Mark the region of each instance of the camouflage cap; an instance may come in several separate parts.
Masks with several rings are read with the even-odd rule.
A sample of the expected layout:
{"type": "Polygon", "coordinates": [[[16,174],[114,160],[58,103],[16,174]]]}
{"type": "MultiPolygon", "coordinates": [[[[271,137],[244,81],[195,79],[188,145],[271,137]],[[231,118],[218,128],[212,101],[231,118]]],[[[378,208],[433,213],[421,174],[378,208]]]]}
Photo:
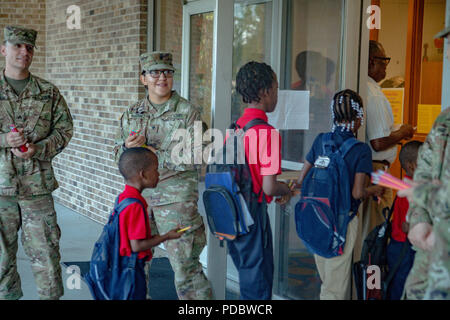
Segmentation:
{"type": "Polygon", "coordinates": [[[22,27],[12,26],[6,26],[4,29],[4,40],[9,42],[13,44],[19,44],[23,43],[31,45],[36,48],[35,42],[37,34],[37,31],[36,31],[32,29],[27,29],[22,27]]]}
{"type": "Polygon", "coordinates": [[[142,71],[161,70],[166,69],[176,71],[172,63],[172,54],[167,52],[148,52],[150,53],[145,53],[140,56],[141,69],[142,71]]]}
{"type": "Polygon", "coordinates": [[[449,26],[445,28],[438,33],[435,37],[436,38],[443,38],[447,36],[450,32],[450,26],[449,26]]]}

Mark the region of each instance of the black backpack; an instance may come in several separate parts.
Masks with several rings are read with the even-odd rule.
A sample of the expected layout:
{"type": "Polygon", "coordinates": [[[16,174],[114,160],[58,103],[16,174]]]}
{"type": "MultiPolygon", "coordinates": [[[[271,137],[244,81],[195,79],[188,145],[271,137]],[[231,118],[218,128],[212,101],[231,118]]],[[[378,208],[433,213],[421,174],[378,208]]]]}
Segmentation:
{"type": "Polygon", "coordinates": [[[268,125],[263,119],[253,119],[244,128],[240,128],[237,123],[233,123],[230,127],[231,131],[222,149],[217,151],[214,157],[214,161],[207,166],[207,172],[205,178],[205,185],[206,189],[203,194],[203,200],[205,207],[206,215],[210,231],[220,239],[234,240],[239,236],[249,233],[249,226],[253,224],[253,220],[251,213],[258,202],[258,195],[253,192],[253,186],[251,174],[245,155],[244,140],[245,132],[256,125],[268,125]]]}
{"type": "Polygon", "coordinates": [[[383,209],[384,222],[374,228],[368,235],[364,241],[360,261],[354,263],[353,268],[357,292],[358,300],[386,300],[390,283],[398,268],[405,254],[408,247],[407,240],[393,269],[389,271],[387,260],[387,248],[392,229],[391,218],[394,208],[396,200],[395,198],[390,209],[387,207],[383,209]],[[370,266],[379,266],[381,273],[381,285],[380,289],[371,289],[367,288],[367,268],[370,266]]]}

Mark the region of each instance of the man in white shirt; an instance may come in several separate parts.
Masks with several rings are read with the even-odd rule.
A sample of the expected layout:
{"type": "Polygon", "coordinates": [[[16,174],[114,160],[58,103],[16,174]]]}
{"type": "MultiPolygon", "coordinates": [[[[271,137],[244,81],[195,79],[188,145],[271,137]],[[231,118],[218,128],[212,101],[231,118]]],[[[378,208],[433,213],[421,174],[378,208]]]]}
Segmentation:
{"type": "MultiPolygon", "coordinates": [[[[408,124],[403,124],[397,131],[394,127],[394,120],[391,106],[378,84],[381,81],[386,77],[386,68],[390,61],[390,58],[386,56],[385,50],[381,44],[371,39],[369,48],[368,89],[368,93],[366,107],[367,116],[366,133],[366,141],[369,145],[372,151],[373,171],[381,170],[388,171],[390,166],[395,160],[397,153],[397,144],[404,139],[408,140],[412,138],[414,134],[414,130],[412,126],[408,124]]],[[[385,193],[378,201],[372,197],[367,198],[363,204],[363,208],[361,240],[361,245],[368,233],[376,226],[384,221],[382,212],[383,208],[392,206],[393,198],[393,194],[391,189],[386,189],[385,193]]]]}

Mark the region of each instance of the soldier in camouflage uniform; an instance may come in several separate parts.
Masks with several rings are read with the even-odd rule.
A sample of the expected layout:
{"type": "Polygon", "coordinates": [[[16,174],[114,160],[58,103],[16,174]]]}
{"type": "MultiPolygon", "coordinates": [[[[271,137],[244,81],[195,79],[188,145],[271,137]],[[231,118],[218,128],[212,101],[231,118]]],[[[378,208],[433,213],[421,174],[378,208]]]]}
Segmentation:
{"type": "Polygon", "coordinates": [[[59,299],[63,294],[59,247],[60,231],[57,222],[51,192],[58,187],[53,171],[51,160],[66,147],[72,135],[72,119],[65,101],[56,87],[50,83],[33,75],[29,71],[33,56],[37,31],[11,26],[4,28],[4,42],[1,47],[1,52],[5,59],[5,67],[0,78],[0,299],[19,299],[23,295],[16,263],[18,246],[18,229],[22,229],[21,241],[25,251],[30,260],[40,299],[59,299]],[[10,125],[15,125],[17,132],[11,132],[10,125]],[[24,144],[28,150],[20,149],[24,144]]]}
{"type": "MultiPolygon", "coordinates": [[[[141,82],[146,86],[148,95],[130,107],[122,116],[120,120],[120,128],[114,150],[115,158],[117,162],[124,149],[146,145],[158,155],[160,179],[156,189],[146,189],[142,194],[152,208],[153,214],[151,219],[152,234],[163,234],[178,226],[193,226],[181,238],[165,244],[170,262],[175,274],[175,285],[179,299],[186,300],[197,300],[212,299],[212,290],[209,282],[203,272],[199,257],[206,244],[205,226],[197,209],[198,193],[198,174],[194,165],[190,145],[195,126],[202,126],[200,115],[200,111],[172,90],[174,68],[172,64],[172,57],[171,53],[155,52],[141,55],[140,60],[142,69],[141,82]],[[176,162],[172,157],[180,143],[176,137],[178,129],[186,129],[187,137],[182,137],[186,148],[190,152],[185,152],[176,162]],[[132,131],[139,133],[130,137],[132,131]]],[[[194,152],[201,152],[201,146],[194,146],[194,152]]]]}
{"type": "MultiPolygon", "coordinates": [[[[412,243],[417,249],[414,264],[405,284],[404,299],[450,299],[450,259],[449,255],[450,233],[450,206],[449,202],[450,188],[450,147],[447,146],[450,133],[450,107],[438,116],[419,154],[418,165],[414,176],[415,188],[398,192],[399,196],[408,196],[410,203],[410,208],[408,214],[408,219],[411,226],[409,236],[412,243]]],[[[448,27],[435,36],[439,38],[447,37],[448,42],[450,38],[450,27],[448,27]]],[[[450,47],[446,57],[450,60],[450,47]]]]}

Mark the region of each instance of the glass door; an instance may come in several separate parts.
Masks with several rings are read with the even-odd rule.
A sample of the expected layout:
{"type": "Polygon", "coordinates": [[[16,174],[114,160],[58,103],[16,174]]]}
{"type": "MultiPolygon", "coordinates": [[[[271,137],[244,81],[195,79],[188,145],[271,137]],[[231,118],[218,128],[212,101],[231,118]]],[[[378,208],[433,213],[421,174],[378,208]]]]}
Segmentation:
{"type": "MultiPolygon", "coordinates": [[[[329,131],[331,127],[331,116],[330,103],[335,92],[341,88],[341,72],[342,62],[344,1],[330,0],[289,0],[284,2],[284,14],[282,22],[283,38],[283,45],[281,53],[280,88],[287,95],[295,93],[305,94],[308,98],[301,107],[304,115],[308,117],[307,126],[301,129],[279,128],[282,136],[282,154],[285,165],[294,169],[299,167],[304,160],[315,138],[319,133],[329,131]]],[[[294,208],[297,199],[293,199],[290,204],[279,209],[276,248],[276,270],[274,290],[275,294],[288,299],[312,300],[318,299],[320,291],[320,280],[316,267],[313,255],[308,251],[297,235],[295,221],[294,208]]]]}
{"type": "Polygon", "coordinates": [[[212,1],[197,1],[184,7],[183,28],[183,43],[184,41],[182,64],[183,68],[182,77],[182,86],[181,91],[183,96],[196,106],[201,107],[202,111],[202,121],[209,127],[211,127],[212,81],[214,21],[214,15],[215,3],[212,1]]]}
{"type": "MultiPolygon", "coordinates": [[[[362,5],[359,1],[333,0],[198,0],[188,2],[183,7],[182,95],[201,106],[204,111],[203,120],[212,127],[223,131],[242,114],[244,105],[235,91],[235,77],[240,67],[249,61],[254,60],[270,64],[279,77],[280,89],[289,93],[308,92],[309,99],[306,105],[308,117],[308,128],[294,130],[278,127],[283,136],[283,171],[300,169],[305,155],[312,143],[315,135],[321,130],[330,130],[330,102],[333,93],[345,86],[354,90],[360,89],[359,69],[364,66],[359,57],[366,52],[368,46],[360,48],[361,28],[363,16],[362,5]]],[[[296,235],[293,211],[297,199],[293,199],[289,205],[282,208],[274,203],[269,206],[269,217],[273,233],[275,271],[274,278],[274,297],[282,299],[317,299],[320,282],[313,259],[296,235]]],[[[202,260],[207,267],[208,278],[212,283],[216,299],[225,299],[225,287],[238,291],[239,279],[231,259],[227,259],[226,248],[208,232],[207,264],[202,260]]],[[[199,211],[204,210],[199,200],[199,211]]],[[[202,188],[200,183],[200,200],[202,188]]]]}
{"type": "MultiPolygon", "coordinates": [[[[241,96],[237,93],[235,79],[239,70],[243,65],[252,60],[266,63],[273,66],[272,51],[272,38],[274,25],[273,20],[274,11],[273,8],[274,3],[278,3],[278,1],[266,0],[234,0],[233,16],[232,55],[231,110],[230,114],[232,122],[236,121],[242,114],[244,110],[244,105],[242,101],[241,96]]],[[[227,258],[227,264],[228,288],[234,293],[233,298],[239,297],[238,277],[238,273],[229,255],[227,258]]]]}
{"type": "MultiPolygon", "coordinates": [[[[181,91],[183,96],[187,98],[193,103],[201,107],[203,111],[202,120],[208,127],[224,131],[229,126],[230,120],[231,98],[231,80],[233,25],[233,1],[213,0],[190,0],[183,6],[182,77],[181,91]]],[[[227,263],[226,244],[220,242],[207,230],[207,247],[201,255],[201,262],[207,269],[208,278],[212,285],[215,297],[222,300],[226,298],[227,263]]],[[[204,207],[201,199],[204,188],[204,182],[199,182],[199,211],[204,217],[204,207]]]]}
{"type": "MultiPolygon", "coordinates": [[[[232,69],[233,77],[231,112],[231,120],[237,120],[243,111],[243,105],[239,96],[235,91],[235,76],[240,67],[249,61],[253,60],[269,63],[278,75],[281,90],[286,96],[292,93],[309,96],[308,100],[302,107],[308,115],[307,127],[300,130],[278,127],[282,135],[283,173],[296,175],[295,170],[301,169],[303,160],[315,137],[319,132],[330,131],[330,104],[333,93],[345,87],[355,90],[359,89],[360,49],[360,34],[362,11],[361,3],[342,0],[275,0],[271,1],[253,0],[235,0],[234,8],[233,57],[232,69]]],[[[281,207],[273,203],[269,206],[269,216],[273,232],[275,272],[274,277],[274,297],[284,299],[317,299],[319,294],[320,283],[313,256],[308,252],[296,233],[293,209],[298,199],[293,199],[288,206],[281,207]]],[[[236,279],[238,277],[229,258],[228,263],[229,274],[236,279]]],[[[279,99],[278,109],[282,107],[283,102],[279,99]]]]}
{"type": "MultiPolygon", "coordinates": [[[[243,65],[252,60],[266,63],[272,66],[271,55],[271,41],[273,25],[272,22],[272,1],[266,0],[253,1],[249,0],[236,0],[234,6],[234,23],[233,46],[233,59],[232,78],[235,79],[238,71],[243,65]]],[[[244,106],[239,95],[235,89],[235,81],[232,82],[232,102],[231,117],[232,121],[236,121],[243,112],[244,106]]]]}

